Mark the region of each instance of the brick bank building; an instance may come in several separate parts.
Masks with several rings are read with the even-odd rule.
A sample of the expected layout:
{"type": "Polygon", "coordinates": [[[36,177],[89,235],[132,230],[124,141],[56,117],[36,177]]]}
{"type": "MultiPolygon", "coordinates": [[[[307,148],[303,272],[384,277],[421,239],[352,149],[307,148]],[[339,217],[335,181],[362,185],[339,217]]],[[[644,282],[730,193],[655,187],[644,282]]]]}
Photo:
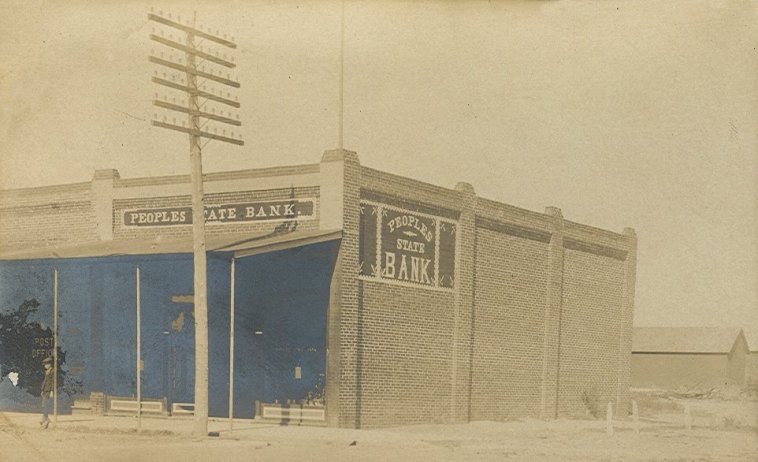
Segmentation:
{"type": "MultiPolygon", "coordinates": [[[[610,402],[625,413],[628,404],[637,239],[630,227],[620,234],[565,220],[558,208],[548,207],[543,214],[481,198],[466,182],[449,189],[364,167],[354,152],[328,150],[317,164],[205,174],[208,269],[210,416],[229,415],[230,319],[234,308],[234,416],[321,422],[331,426],[363,428],[405,424],[585,415],[588,401],[610,402]]],[[[58,271],[59,346],[65,354],[62,412],[94,393],[129,400],[136,395],[136,267],[140,267],[142,397],[162,402],[161,412],[181,409],[171,404],[193,402],[194,340],[192,305],[185,302],[193,287],[190,188],[188,176],[122,179],[116,170],[101,170],[87,183],[0,191],[0,309],[7,312],[34,298],[40,305],[29,317],[43,327],[52,325],[53,271],[58,271]]],[[[37,403],[7,380],[0,382],[0,406],[6,410],[33,410],[37,403]]],[[[39,338],[18,348],[39,348],[39,338]]],[[[20,383],[29,371],[17,370],[20,383]]]]}

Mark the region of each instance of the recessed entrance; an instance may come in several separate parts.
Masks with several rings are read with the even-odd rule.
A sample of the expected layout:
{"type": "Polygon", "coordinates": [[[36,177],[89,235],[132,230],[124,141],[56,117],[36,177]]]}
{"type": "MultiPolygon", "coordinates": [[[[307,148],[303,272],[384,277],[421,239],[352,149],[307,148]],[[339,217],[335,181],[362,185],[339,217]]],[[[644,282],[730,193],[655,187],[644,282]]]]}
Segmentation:
{"type": "MultiPolygon", "coordinates": [[[[234,417],[262,417],[262,409],[296,409],[323,406],[326,386],[326,341],[330,283],[340,241],[315,244],[237,259],[235,301],[235,380],[234,417]],[[259,405],[256,413],[256,401],[259,405]]],[[[290,418],[289,411],[279,413],[285,421],[290,418]]],[[[270,412],[266,417],[277,418],[270,412]]]]}

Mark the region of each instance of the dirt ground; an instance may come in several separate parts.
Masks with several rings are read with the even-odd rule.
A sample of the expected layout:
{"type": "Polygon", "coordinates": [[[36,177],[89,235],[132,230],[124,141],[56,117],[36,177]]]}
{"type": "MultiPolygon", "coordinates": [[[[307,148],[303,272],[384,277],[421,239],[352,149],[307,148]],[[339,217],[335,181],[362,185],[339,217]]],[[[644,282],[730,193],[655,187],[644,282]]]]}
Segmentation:
{"type": "Polygon", "coordinates": [[[377,430],[352,430],[316,427],[283,426],[236,420],[232,431],[227,420],[211,420],[209,430],[219,432],[219,436],[200,440],[191,437],[192,419],[143,418],[141,434],[137,432],[135,417],[59,416],[57,428],[44,430],[38,428],[38,415],[11,413],[0,413],[0,462],[53,461],[59,462],[116,461],[220,461],[255,460],[278,461],[493,461],[512,460],[535,461],[758,461],[758,401],[736,401],[639,397],[640,420],[636,432],[633,418],[615,421],[613,434],[607,434],[605,420],[529,420],[401,427],[377,430]]]}

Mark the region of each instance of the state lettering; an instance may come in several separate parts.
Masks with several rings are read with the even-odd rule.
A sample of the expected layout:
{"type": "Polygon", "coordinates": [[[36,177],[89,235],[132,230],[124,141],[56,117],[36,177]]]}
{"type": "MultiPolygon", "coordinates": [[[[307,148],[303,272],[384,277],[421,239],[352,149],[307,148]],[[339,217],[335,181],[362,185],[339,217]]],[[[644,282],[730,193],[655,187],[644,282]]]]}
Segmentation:
{"type": "Polygon", "coordinates": [[[397,250],[403,250],[423,254],[425,253],[425,244],[420,242],[411,241],[406,239],[399,238],[397,241],[397,250]]]}

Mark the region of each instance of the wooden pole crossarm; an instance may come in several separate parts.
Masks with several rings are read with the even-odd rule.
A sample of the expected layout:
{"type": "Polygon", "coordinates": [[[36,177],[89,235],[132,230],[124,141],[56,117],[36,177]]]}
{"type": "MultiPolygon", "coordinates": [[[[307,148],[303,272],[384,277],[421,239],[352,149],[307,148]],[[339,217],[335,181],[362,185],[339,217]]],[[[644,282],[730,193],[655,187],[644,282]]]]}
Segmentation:
{"type": "Polygon", "coordinates": [[[198,29],[181,24],[154,14],[148,14],[148,19],[183,31],[184,32],[206,39],[233,49],[237,47],[235,43],[204,32],[198,29]]]}
{"type": "Polygon", "coordinates": [[[210,133],[199,130],[195,130],[188,128],[174,125],[163,122],[152,120],[151,124],[158,127],[165,128],[185,133],[220,141],[226,142],[240,146],[244,145],[244,141],[210,133]]]}
{"type": "Polygon", "coordinates": [[[201,111],[190,110],[186,107],[166,102],[156,100],[152,102],[154,105],[162,108],[193,115],[212,120],[236,126],[241,126],[241,121],[201,111]]]}
{"type": "Polygon", "coordinates": [[[181,44],[158,36],[154,34],[150,34],[150,39],[167,46],[204,59],[229,68],[235,68],[236,64],[217,57],[208,53],[193,49],[181,44]]]}
{"type": "Polygon", "coordinates": [[[239,108],[240,104],[239,102],[230,100],[201,90],[195,90],[189,87],[157,77],[152,77],[152,81],[155,83],[166,86],[170,88],[197,95],[197,96],[221,103],[232,107],[239,108]]]}
{"type": "Polygon", "coordinates": [[[207,79],[236,88],[240,87],[240,83],[220,77],[210,73],[196,70],[195,68],[182,65],[156,57],[150,56],[149,61],[178,71],[190,74],[207,79]]]}
{"type": "Polygon", "coordinates": [[[170,298],[173,303],[186,304],[194,304],[194,296],[195,295],[192,294],[188,295],[174,295],[170,298]]]}

